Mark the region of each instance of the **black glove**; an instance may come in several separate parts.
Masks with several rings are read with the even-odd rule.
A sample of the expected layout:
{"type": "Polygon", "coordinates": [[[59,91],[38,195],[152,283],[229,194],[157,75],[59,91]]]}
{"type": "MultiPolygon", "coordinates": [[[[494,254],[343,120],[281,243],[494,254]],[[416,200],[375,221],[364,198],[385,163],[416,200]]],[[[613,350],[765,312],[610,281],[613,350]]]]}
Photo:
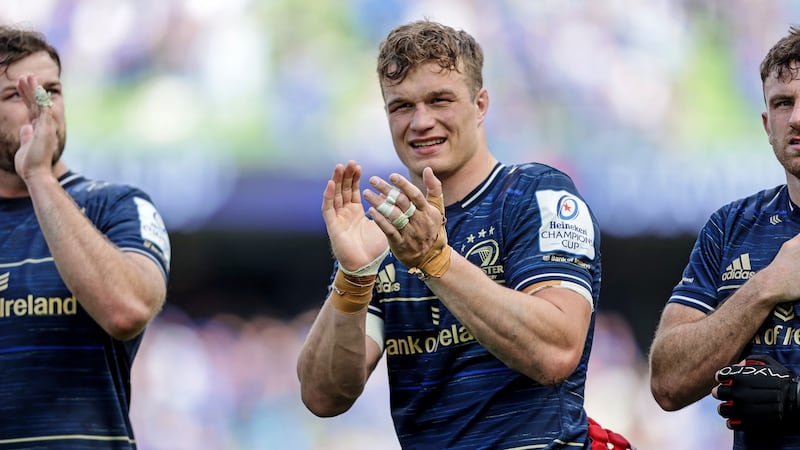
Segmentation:
{"type": "Polygon", "coordinates": [[[728,419],[727,426],[734,430],[762,429],[771,425],[776,425],[785,420],[797,416],[800,409],[798,402],[798,377],[770,356],[762,355],[751,355],[744,360],[743,365],[733,365],[724,367],[718,371],[716,377],[720,384],[717,388],[716,398],[723,401],[718,408],[719,415],[728,419]]]}

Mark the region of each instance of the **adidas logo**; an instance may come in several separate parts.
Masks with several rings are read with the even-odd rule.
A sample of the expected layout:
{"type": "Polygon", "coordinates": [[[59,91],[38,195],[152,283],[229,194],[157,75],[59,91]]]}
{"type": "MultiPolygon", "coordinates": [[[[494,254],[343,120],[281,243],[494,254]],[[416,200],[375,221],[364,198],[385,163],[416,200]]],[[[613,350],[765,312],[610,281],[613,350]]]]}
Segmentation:
{"type": "Polygon", "coordinates": [[[382,269],[378,274],[376,279],[375,288],[378,293],[388,293],[399,292],[400,286],[398,282],[396,282],[396,273],[394,264],[389,264],[382,269]]]}
{"type": "Polygon", "coordinates": [[[745,253],[734,259],[732,263],[726,267],[725,271],[722,275],[722,281],[737,280],[746,280],[752,277],[755,273],[751,267],[749,253],[745,253]]]}
{"type": "Polygon", "coordinates": [[[0,291],[5,291],[9,286],[10,272],[7,272],[3,274],[0,274],[0,291]]]}
{"type": "Polygon", "coordinates": [[[781,223],[782,221],[779,215],[777,213],[769,218],[769,222],[773,225],[776,225],[781,223]]]}

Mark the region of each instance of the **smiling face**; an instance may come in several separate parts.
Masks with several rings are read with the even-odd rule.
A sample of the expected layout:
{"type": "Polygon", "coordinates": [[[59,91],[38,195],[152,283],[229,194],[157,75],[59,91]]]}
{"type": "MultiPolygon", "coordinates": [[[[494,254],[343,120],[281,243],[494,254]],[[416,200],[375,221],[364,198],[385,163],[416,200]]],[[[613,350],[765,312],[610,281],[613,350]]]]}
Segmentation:
{"type": "Polygon", "coordinates": [[[775,155],[789,176],[800,179],[800,62],[794,62],[781,76],[776,71],[764,80],[764,91],[766,106],[766,110],[762,115],[762,121],[775,155]]]}
{"type": "Polygon", "coordinates": [[[58,65],[47,52],[41,51],[32,54],[12,64],[4,71],[0,67],[0,170],[9,173],[15,173],[14,156],[20,147],[19,134],[21,126],[32,121],[32,114],[17,91],[17,80],[25,75],[32,74],[45,89],[50,92],[53,103],[52,109],[57,123],[58,148],[53,161],[55,165],[64,150],[66,137],[63,99],[61,93],[60,70],[58,65]]]}
{"type": "MultiPolygon", "coordinates": [[[[488,92],[482,87],[474,98],[470,92],[470,86],[462,72],[444,69],[434,61],[413,67],[399,84],[382,84],[388,119],[394,147],[401,162],[407,167],[412,178],[420,179],[423,168],[430,166],[438,177],[444,181],[461,170],[477,163],[476,154],[488,154],[485,138],[483,124],[488,105],[488,92]]],[[[485,158],[480,160],[481,165],[485,163],[485,158]]]]}

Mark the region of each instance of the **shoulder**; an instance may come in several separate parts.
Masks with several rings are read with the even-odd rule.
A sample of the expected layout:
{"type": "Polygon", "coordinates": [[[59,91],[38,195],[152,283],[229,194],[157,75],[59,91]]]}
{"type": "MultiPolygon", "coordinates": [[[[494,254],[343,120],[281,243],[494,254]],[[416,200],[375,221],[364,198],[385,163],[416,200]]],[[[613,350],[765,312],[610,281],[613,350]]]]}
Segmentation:
{"type": "Polygon", "coordinates": [[[788,194],[786,185],[781,185],[765,189],[730,202],[717,209],[711,218],[721,218],[741,220],[754,219],[760,215],[777,213],[786,211],[789,206],[788,194]]]}
{"type": "Polygon", "coordinates": [[[523,183],[533,187],[545,189],[562,188],[574,189],[574,184],[571,177],[561,170],[546,164],[531,162],[518,164],[510,165],[504,167],[504,176],[507,181],[515,183],[523,183]]]}
{"type": "Polygon", "coordinates": [[[102,180],[89,179],[77,173],[70,173],[60,181],[64,189],[77,199],[78,198],[91,199],[95,198],[112,199],[118,199],[128,197],[140,197],[150,201],[149,196],[143,191],[137,187],[122,183],[118,183],[102,180]]]}

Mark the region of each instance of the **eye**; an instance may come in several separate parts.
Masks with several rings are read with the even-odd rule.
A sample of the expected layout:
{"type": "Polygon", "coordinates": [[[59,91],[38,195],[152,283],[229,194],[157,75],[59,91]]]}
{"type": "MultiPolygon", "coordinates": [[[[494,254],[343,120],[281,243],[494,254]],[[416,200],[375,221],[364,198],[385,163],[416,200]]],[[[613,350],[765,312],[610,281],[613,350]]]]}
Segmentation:
{"type": "Polygon", "coordinates": [[[413,106],[409,103],[397,103],[390,107],[389,111],[392,112],[400,112],[408,109],[412,107],[413,106]]]}

